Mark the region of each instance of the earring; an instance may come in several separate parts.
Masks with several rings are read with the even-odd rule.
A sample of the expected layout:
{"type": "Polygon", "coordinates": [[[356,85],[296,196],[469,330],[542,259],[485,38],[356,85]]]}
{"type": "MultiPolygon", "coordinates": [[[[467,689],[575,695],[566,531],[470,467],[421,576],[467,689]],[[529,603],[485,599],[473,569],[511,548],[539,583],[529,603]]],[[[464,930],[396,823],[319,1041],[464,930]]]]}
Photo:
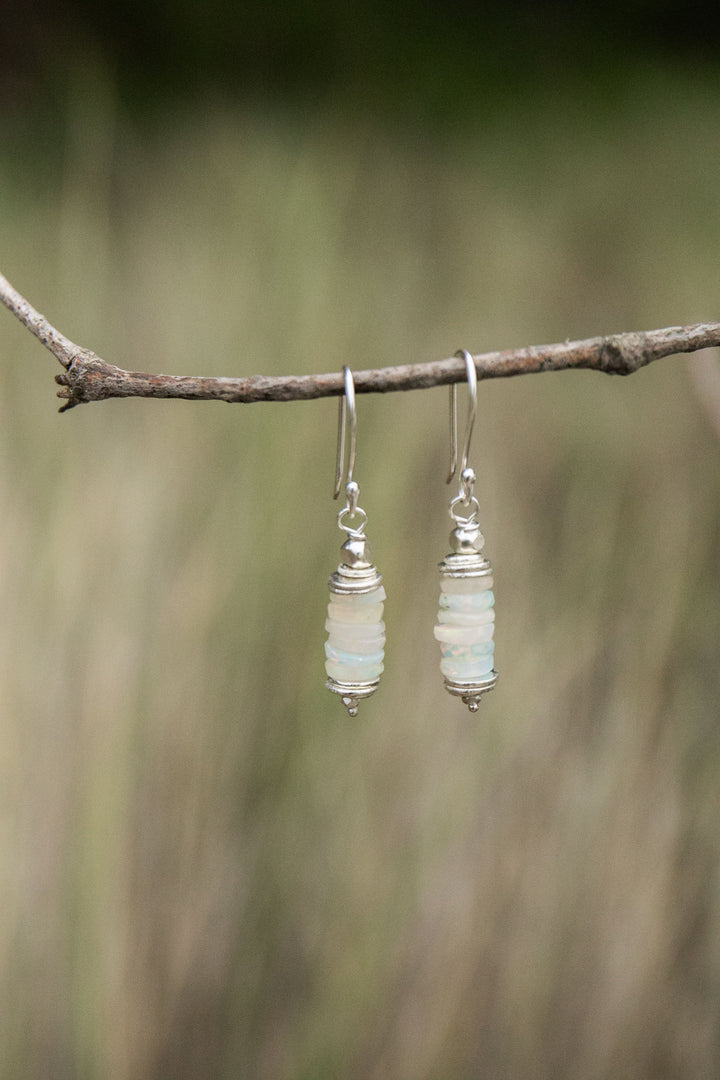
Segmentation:
{"type": "Polygon", "coordinates": [[[350,430],[347,474],[345,483],[346,505],[338,514],[338,527],[348,535],[341,549],[341,563],[329,578],[330,599],[326,624],[329,635],[325,648],[326,658],[327,688],[340,696],[351,717],[357,716],[359,700],[370,697],[377,688],[383,668],[385,633],[383,605],[386,595],[381,576],[373,564],[364,530],[367,520],[366,512],[358,505],[359,487],[353,479],[356,443],[356,414],[354,381],[349,367],[343,366],[345,391],[339,402],[338,436],[334,498],[338,497],[343,481],[346,435],[346,414],[350,413],[350,430]]]}
{"type": "MultiPolygon", "coordinates": [[[[477,405],[477,377],[473,357],[464,349],[454,354],[465,360],[470,398],[466,433],[461,465],[459,493],[450,501],[449,512],[455,526],[450,536],[451,551],[439,565],[441,585],[438,619],[434,634],[442,649],[441,669],[448,693],[460,697],[472,713],[477,711],[482,694],[492,689],[498,677],[493,668],[494,601],[492,567],[482,553],[484,542],[477,520],[479,505],[474,495],[475,472],[467,464],[477,405]]],[[[451,460],[447,484],[455,477],[457,462],[457,385],[450,386],[450,438],[451,460]]]]}

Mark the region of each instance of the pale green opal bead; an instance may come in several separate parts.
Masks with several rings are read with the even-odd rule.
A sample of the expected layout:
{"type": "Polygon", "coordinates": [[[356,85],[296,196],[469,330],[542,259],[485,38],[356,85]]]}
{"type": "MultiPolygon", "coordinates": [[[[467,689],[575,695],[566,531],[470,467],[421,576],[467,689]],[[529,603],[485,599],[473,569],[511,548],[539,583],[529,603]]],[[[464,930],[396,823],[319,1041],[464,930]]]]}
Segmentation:
{"type": "Polygon", "coordinates": [[[438,613],[438,623],[458,626],[467,625],[473,625],[477,626],[495,623],[495,612],[493,608],[479,612],[467,612],[449,611],[441,608],[438,613]]]}

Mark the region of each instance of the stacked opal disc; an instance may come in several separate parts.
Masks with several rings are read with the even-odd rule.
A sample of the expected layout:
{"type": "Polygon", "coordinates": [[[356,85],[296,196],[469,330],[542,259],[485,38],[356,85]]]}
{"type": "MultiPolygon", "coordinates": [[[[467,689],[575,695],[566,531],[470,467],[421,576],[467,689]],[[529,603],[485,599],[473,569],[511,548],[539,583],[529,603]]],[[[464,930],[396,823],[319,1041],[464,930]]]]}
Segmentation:
{"type": "Polygon", "coordinates": [[[494,670],[494,634],[495,618],[492,567],[479,552],[466,552],[449,554],[440,565],[441,577],[441,590],[437,625],[434,630],[434,635],[441,645],[441,668],[446,688],[450,693],[461,697],[472,712],[476,711],[482,694],[494,687],[498,675],[494,670]]]}
{"type": "Polygon", "coordinates": [[[341,593],[331,592],[327,618],[325,626],[329,636],[325,646],[327,675],[337,684],[376,684],[383,669],[385,637],[385,625],[383,621],[384,602],[386,595],[384,587],[380,584],[367,593],[341,593]]]}
{"type": "Polygon", "coordinates": [[[381,577],[372,561],[366,539],[363,534],[354,532],[341,548],[342,561],[329,580],[330,598],[326,623],[328,639],[325,645],[327,688],[340,696],[351,716],[357,715],[358,701],[371,696],[377,687],[384,665],[385,625],[382,618],[386,596],[381,577]]]}
{"type": "Polygon", "coordinates": [[[442,646],[441,672],[454,680],[466,681],[485,680],[493,671],[494,644],[493,639],[495,613],[494,608],[493,579],[489,577],[445,579],[442,583],[437,625],[433,634],[442,646]]]}

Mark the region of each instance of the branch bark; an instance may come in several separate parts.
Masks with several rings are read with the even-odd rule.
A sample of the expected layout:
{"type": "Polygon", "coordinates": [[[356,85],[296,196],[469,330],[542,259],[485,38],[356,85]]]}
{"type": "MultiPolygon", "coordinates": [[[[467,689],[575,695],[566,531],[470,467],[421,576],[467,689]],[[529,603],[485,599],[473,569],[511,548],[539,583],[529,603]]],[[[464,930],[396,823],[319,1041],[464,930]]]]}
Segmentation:
{"type": "MultiPolygon", "coordinates": [[[[61,413],[86,402],[132,397],[222,401],[233,403],[306,400],[341,395],[345,389],[341,371],[315,375],[273,377],[258,375],[237,378],[165,375],[124,370],[102,359],[91,350],[76,345],[56,329],[0,274],[0,301],[52,352],[65,370],[54,378],[61,388],[56,395],[65,401],[61,413]]],[[[707,322],[692,325],[621,334],[478,354],[474,358],[479,379],[570,369],[586,369],[627,376],[661,357],[720,346],[720,322],[707,322]]],[[[427,388],[465,381],[465,361],[449,357],[439,361],[354,371],[355,390],[359,393],[382,393],[427,388]]]]}

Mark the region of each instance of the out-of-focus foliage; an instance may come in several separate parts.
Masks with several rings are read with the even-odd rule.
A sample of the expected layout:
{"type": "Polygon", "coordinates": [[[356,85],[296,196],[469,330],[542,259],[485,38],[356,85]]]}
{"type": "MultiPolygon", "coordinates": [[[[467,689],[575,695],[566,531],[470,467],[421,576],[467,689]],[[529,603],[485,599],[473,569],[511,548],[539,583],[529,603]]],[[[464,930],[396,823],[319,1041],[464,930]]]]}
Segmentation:
{"type": "MultiPolygon", "coordinates": [[[[720,449],[691,392],[684,358],[667,359],[624,381],[580,372],[483,383],[473,454],[488,550],[496,569],[498,686],[474,718],[443,692],[432,630],[437,600],[436,564],[447,548],[445,391],[360,398],[357,472],[375,554],[388,586],[386,671],[378,694],[352,723],[322,686],[326,583],[341,544],[331,496],[336,414],[334,402],[241,406],[131,401],[94,404],[57,417],[52,357],[0,310],[0,1076],[114,1080],[206,1078],[412,1080],[688,1078],[720,1076],[719,775],[720,449]]],[[[463,346],[476,350],[698,320],[716,314],[720,178],[715,166],[720,97],[710,81],[646,74],[599,115],[582,99],[505,111],[499,118],[422,140],[343,113],[231,107],[208,100],[194,110],[164,112],[141,130],[120,105],[111,71],[88,61],[70,80],[63,123],[50,145],[9,125],[0,145],[1,270],[72,338],[127,368],[223,374],[304,372],[436,358],[463,346]]]]}
{"type": "Polygon", "coordinates": [[[115,73],[125,103],[142,110],[168,96],[173,99],[211,89],[233,100],[277,99],[314,104],[331,96],[402,118],[419,117],[452,123],[460,116],[480,116],[497,101],[532,96],[570,80],[589,81],[612,98],[629,71],[650,61],[660,66],[673,61],[717,67],[720,10],[691,0],[681,7],[666,0],[607,1],[600,10],[568,0],[509,0],[501,5],[467,0],[404,0],[337,3],[332,0],[300,0],[283,6],[260,0],[208,0],[201,4],[185,0],[116,0],[27,0],[21,5],[5,5],[0,46],[0,96],[12,102],[32,95],[50,104],[66,71],[85,68],[88,56],[97,56],[115,73]]]}

